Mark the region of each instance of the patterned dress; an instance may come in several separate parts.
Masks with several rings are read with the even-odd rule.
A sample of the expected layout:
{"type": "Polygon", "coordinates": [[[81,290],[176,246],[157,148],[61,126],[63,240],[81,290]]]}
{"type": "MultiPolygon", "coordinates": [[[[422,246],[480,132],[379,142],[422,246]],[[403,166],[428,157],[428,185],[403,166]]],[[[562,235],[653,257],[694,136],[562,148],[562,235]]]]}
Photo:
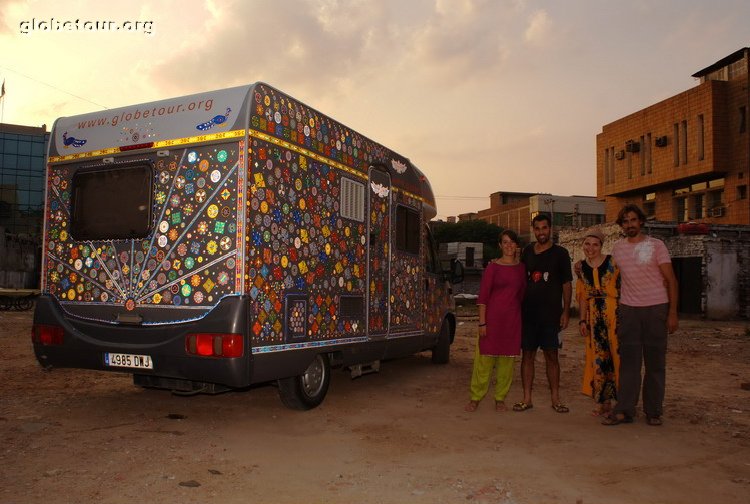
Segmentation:
{"type": "Polygon", "coordinates": [[[617,398],[617,389],[619,364],[618,345],[616,334],[617,308],[620,291],[620,271],[611,255],[607,255],[599,268],[593,268],[584,261],[582,265],[582,278],[578,278],[576,290],[579,302],[588,304],[588,321],[590,329],[586,343],[586,357],[583,377],[582,392],[591,397],[600,404],[617,398]]]}

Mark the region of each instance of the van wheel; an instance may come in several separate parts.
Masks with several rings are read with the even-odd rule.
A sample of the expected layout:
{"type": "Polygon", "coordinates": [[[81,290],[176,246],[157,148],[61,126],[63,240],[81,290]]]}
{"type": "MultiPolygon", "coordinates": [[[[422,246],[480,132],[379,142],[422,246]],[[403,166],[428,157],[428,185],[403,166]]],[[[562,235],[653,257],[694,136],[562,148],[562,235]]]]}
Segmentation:
{"type": "Polygon", "coordinates": [[[318,354],[302,375],[278,380],[278,387],[280,399],[284,405],[292,409],[301,410],[308,410],[316,407],[321,404],[326,395],[330,381],[330,364],[327,356],[318,354]]]}
{"type": "Polygon", "coordinates": [[[436,345],[432,349],[432,354],[431,359],[433,364],[448,364],[450,357],[450,324],[446,318],[442,324],[436,345]]]}

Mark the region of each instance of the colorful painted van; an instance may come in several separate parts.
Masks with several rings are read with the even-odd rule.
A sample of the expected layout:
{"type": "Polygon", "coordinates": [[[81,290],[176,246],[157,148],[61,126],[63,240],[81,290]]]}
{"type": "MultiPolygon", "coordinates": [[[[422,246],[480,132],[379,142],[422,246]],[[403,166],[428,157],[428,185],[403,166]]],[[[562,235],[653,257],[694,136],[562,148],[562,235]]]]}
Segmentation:
{"type": "Polygon", "coordinates": [[[371,369],[384,360],[431,349],[434,363],[447,363],[456,325],[450,283],[461,279],[461,271],[442,271],[427,222],[436,215],[434,196],[427,178],[407,159],[262,82],[249,85],[56,120],[50,137],[44,230],[42,292],[34,315],[33,342],[37,359],[44,368],[71,367],[133,373],[135,384],[185,393],[216,392],[277,380],[282,401],[292,408],[309,409],[321,403],[328,389],[331,368],[371,369]]]}

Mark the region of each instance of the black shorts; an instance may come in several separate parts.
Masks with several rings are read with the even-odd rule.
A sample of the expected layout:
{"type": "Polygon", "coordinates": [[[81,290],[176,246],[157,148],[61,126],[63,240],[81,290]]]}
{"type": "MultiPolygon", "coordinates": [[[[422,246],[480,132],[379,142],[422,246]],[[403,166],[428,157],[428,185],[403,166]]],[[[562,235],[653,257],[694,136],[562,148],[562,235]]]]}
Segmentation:
{"type": "Polygon", "coordinates": [[[560,329],[559,324],[551,324],[524,320],[522,330],[522,350],[533,351],[540,348],[543,350],[556,350],[562,347],[562,343],[559,338],[560,329]]]}

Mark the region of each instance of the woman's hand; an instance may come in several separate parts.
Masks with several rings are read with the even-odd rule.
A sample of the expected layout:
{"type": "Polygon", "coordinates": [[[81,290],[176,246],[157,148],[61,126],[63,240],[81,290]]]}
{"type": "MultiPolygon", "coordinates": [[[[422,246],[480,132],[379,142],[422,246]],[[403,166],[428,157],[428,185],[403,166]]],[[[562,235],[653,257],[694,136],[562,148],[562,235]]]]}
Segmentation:
{"type": "Polygon", "coordinates": [[[478,330],[479,336],[480,339],[486,337],[486,324],[479,324],[478,330]]]}
{"type": "Polygon", "coordinates": [[[579,331],[582,336],[585,337],[588,335],[590,328],[589,324],[586,319],[581,319],[579,323],[579,331]]]}

